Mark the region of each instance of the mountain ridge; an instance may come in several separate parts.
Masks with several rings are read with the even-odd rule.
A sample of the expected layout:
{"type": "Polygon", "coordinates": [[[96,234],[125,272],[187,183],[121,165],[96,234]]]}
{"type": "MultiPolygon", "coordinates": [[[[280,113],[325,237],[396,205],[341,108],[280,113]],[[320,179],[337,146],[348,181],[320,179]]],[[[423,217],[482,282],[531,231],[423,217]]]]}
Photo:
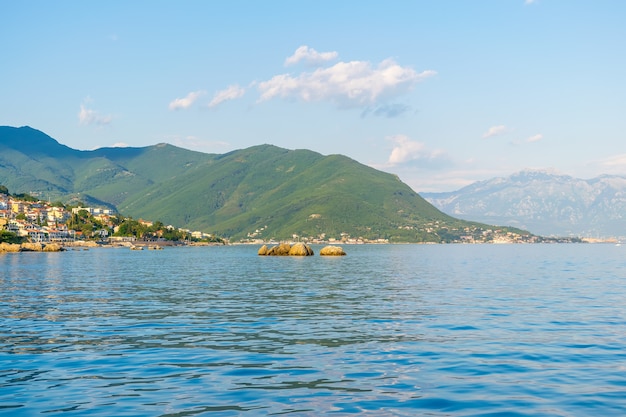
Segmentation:
{"type": "Polygon", "coordinates": [[[505,177],[498,177],[474,183],[455,191],[442,193],[421,193],[425,199],[447,214],[467,220],[500,224],[527,229],[542,235],[594,237],[626,237],[626,177],[605,174],[589,179],[583,179],[541,170],[524,170],[505,177]]]}
{"type": "Polygon", "coordinates": [[[105,204],[126,216],[146,218],[236,239],[255,237],[266,239],[290,239],[294,236],[320,237],[340,237],[346,235],[397,242],[438,242],[459,240],[461,235],[475,234],[479,237],[494,227],[460,220],[442,213],[394,175],[375,170],[343,155],[324,155],[305,149],[289,150],[266,144],[219,154],[205,154],[165,144],[136,148],[104,148],[88,151],[75,150],[30,127],[15,128],[0,126],[0,183],[14,192],[34,192],[60,199],[71,199],[105,204]]]}

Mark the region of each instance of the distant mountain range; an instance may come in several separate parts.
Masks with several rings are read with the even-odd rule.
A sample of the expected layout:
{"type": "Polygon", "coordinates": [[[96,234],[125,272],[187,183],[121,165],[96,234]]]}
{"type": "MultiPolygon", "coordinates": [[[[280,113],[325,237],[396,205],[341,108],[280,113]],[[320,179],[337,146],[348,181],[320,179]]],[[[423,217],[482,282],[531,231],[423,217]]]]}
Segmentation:
{"type": "Polygon", "coordinates": [[[449,215],[468,220],[519,227],[540,235],[574,236],[587,237],[626,237],[626,177],[606,175],[587,180],[539,171],[523,171],[504,178],[496,178],[475,183],[454,192],[438,193],[420,193],[424,198],[449,215]]]}
{"type": "Polygon", "coordinates": [[[490,227],[456,219],[438,210],[395,176],[373,169],[341,155],[324,156],[308,150],[288,150],[269,145],[261,145],[224,154],[206,154],[163,144],[138,148],[105,148],[89,151],[76,150],[63,145],[42,132],[28,127],[0,127],[0,184],[5,186],[13,193],[30,193],[49,200],[77,201],[114,208],[124,215],[153,220],[236,239],[250,236],[267,239],[290,239],[295,235],[316,237],[325,233],[327,237],[339,238],[343,234],[370,239],[413,242],[428,241],[453,241],[470,230],[484,230],[490,227]]]}

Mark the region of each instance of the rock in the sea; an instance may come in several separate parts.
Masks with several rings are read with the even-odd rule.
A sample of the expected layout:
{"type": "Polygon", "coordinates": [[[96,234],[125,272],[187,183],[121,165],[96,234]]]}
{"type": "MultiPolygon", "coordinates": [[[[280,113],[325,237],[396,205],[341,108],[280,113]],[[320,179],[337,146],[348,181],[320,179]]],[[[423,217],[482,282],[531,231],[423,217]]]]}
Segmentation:
{"type": "Polygon", "coordinates": [[[269,249],[267,253],[268,256],[288,256],[291,249],[291,245],[287,243],[280,243],[280,244],[269,249]]]}
{"type": "Polygon", "coordinates": [[[72,247],[97,247],[99,246],[97,242],[93,241],[88,241],[76,240],[78,241],[71,242],[67,242],[66,241],[65,246],[72,247]]]}
{"type": "Polygon", "coordinates": [[[282,243],[268,249],[266,245],[263,245],[258,251],[258,255],[263,256],[310,256],[314,254],[313,250],[307,245],[303,243],[297,243],[292,246],[287,243],[282,243]]]}
{"type": "Polygon", "coordinates": [[[314,253],[312,249],[307,245],[303,243],[300,242],[293,245],[290,250],[289,253],[290,256],[310,256],[314,255],[314,253]]]}
{"type": "Polygon", "coordinates": [[[49,243],[45,245],[43,249],[44,252],[55,252],[62,251],[64,250],[63,246],[57,243],[49,243]]]}
{"type": "Polygon", "coordinates": [[[343,256],[347,254],[345,252],[341,247],[337,246],[326,246],[320,250],[320,256],[343,256]]]}
{"type": "Polygon", "coordinates": [[[26,243],[22,243],[21,246],[21,251],[43,251],[44,245],[41,243],[32,243],[28,242],[26,243]]]}

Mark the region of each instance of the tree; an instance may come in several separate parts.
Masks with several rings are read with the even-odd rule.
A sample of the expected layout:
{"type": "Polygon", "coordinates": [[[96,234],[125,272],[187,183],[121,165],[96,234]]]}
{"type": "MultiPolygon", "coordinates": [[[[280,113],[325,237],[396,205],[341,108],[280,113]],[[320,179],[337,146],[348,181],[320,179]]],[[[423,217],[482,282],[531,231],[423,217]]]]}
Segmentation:
{"type": "Polygon", "coordinates": [[[19,193],[21,194],[15,194],[14,197],[21,200],[31,202],[37,202],[38,200],[38,199],[28,194],[24,193],[19,193]]]}
{"type": "Polygon", "coordinates": [[[7,187],[3,185],[0,185],[0,194],[10,195],[9,194],[9,192],[7,187]]]}
{"type": "Polygon", "coordinates": [[[6,242],[7,243],[20,243],[22,239],[15,234],[15,233],[5,230],[0,230],[0,243],[6,242]]]}
{"type": "Polygon", "coordinates": [[[122,222],[126,219],[119,215],[113,215],[115,216],[111,216],[109,220],[113,226],[118,226],[122,224],[122,222]]]}
{"type": "Polygon", "coordinates": [[[139,239],[143,237],[146,234],[147,228],[143,225],[137,221],[132,219],[133,218],[128,218],[123,221],[119,226],[118,231],[113,235],[118,236],[134,236],[139,239]]]}
{"type": "Polygon", "coordinates": [[[83,223],[80,228],[80,229],[85,237],[85,238],[89,238],[92,237],[94,229],[93,225],[90,223],[83,223]]]}

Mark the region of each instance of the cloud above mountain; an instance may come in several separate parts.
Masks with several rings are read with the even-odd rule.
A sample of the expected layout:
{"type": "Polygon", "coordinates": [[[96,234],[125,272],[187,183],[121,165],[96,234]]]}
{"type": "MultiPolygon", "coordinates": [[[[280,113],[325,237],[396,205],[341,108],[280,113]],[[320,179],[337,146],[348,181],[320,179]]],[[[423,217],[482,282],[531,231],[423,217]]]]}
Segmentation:
{"type": "Polygon", "coordinates": [[[427,164],[431,165],[435,163],[445,162],[448,158],[445,151],[437,149],[433,150],[427,148],[423,142],[411,140],[407,135],[395,135],[387,137],[388,140],[394,143],[394,145],[388,159],[388,165],[393,166],[410,163],[427,164]]]}
{"type": "Polygon", "coordinates": [[[207,105],[211,108],[215,107],[226,101],[233,100],[237,99],[241,97],[245,94],[245,89],[236,84],[230,86],[223,90],[216,92],[213,97],[212,101],[207,105]]]}
{"type": "Polygon", "coordinates": [[[626,153],[621,153],[608,156],[603,158],[590,161],[585,168],[591,168],[592,172],[596,172],[599,171],[608,174],[622,175],[626,169],[626,153]]]}
{"type": "Polygon", "coordinates": [[[401,66],[391,59],[387,59],[376,65],[366,61],[360,61],[340,62],[330,67],[319,68],[311,72],[303,72],[297,75],[287,74],[276,75],[269,80],[259,83],[258,88],[260,95],[259,102],[265,101],[276,98],[293,99],[305,102],[328,101],[342,108],[364,107],[395,98],[407,92],[417,83],[436,74],[435,70],[418,72],[409,67],[401,66]]]}
{"type": "Polygon", "coordinates": [[[496,136],[502,135],[508,132],[507,126],[503,125],[497,125],[491,127],[484,133],[482,137],[485,139],[490,138],[496,136]]]}
{"type": "Polygon", "coordinates": [[[379,106],[375,107],[368,107],[363,110],[361,114],[362,117],[366,117],[370,115],[382,117],[391,118],[397,117],[411,110],[411,107],[408,105],[400,103],[391,103],[389,104],[383,104],[379,106]]]}
{"type": "Polygon", "coordinates": [[[90,97],[86,97],[80,105],[80,109],[78,113],[78,117],[80,125],[93,125],[102,126],[110,124],[113,120],[113,116],[109,114],[102,114],[98,111],[88,107],[94,102],[90,97]]]}
{"type": "Polygon", "coordinates": [[[175,110],[186,109],[190,107],[201,97],[207,93],[203,89],[198,91],[190,92],[183,98],[177,98],[173,100],[173,101],[169,103],[169,110],[175,110]]]}
{"type": "MultiPolygon", "coordinates": [[[[249,88],[256,87],[258,94],[257,105],[275,99],[308,103],[315,102],[327,102],[344,109],[361,108],[363,116],[372,115],[376,116],[395,117],[407,111],[410,107],[405,104],[397,104],[395,100],[411,91],[416,84],[428,78],[436,75],[436,71],[426,70],[419,72],[408,66],[402,66],[392,59],[387,59],[377,63],[359,60],[337,62],[331,65],[325,65],[339,57],[336,51],[320,52],[303,44],[293,54],[285,59],[284,66],[293,66],[302,62],[309,69],[276,75],[264,81],[252,81],[246,89],[237,83],[215,93],[208,106],[214,109],[226,101],[242,98],[249,88]]],[[[204,94],[204,89],[189,93],[186,97],[173,100],[169,105],[170,110],[187,109],[204,94]]]]}

